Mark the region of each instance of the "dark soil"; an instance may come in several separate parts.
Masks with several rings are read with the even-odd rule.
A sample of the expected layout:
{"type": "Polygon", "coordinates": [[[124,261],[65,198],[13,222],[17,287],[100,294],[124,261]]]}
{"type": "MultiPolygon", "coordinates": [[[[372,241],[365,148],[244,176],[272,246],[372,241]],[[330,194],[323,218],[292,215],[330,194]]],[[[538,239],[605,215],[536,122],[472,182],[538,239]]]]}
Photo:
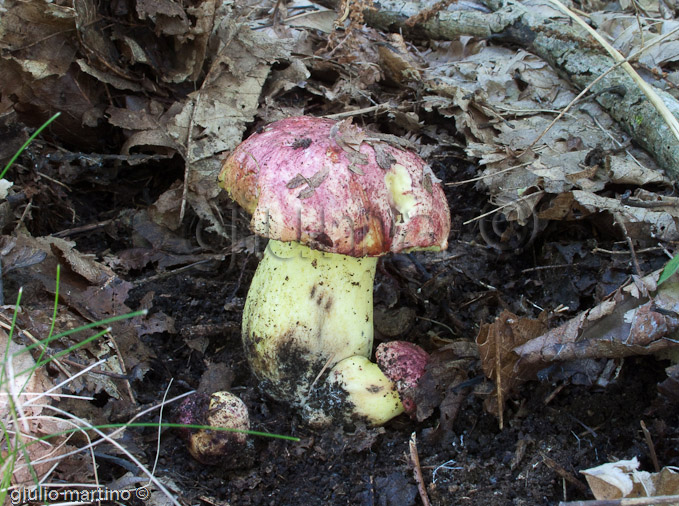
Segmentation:
{"type": "MultiPolygon", "coordinates": [[[[143,381],[132,384],[141,403],[155,403],[173,380],[170,396],[196,387],[210,364],[225,364],[232,390],[248,405],[254,430],[300,437],[300,443],[254,437],[250,454],[224,455],[223,465],[209,467],[190,459],[184,440],[172,429],[163,433],[158,473],[174,479],[186,504],[279,505],[346,504],[402,506],[421,503],[409,455],[409,441],[414,433],[425,485],[432,504],[536,505],[591,497],[579,471],[616,459],[640,458],[643,469],[654,469],[640,427],[641,420],[649,427],[660,466],[679,465],[679,410],[658,395],[656,386],[663,378],[667,363],[651,358],[633,358],[618,362],[619,370],[608,387],[578,386],[562,382],[528,383],[507,405],[504,430],[499,430],[497,418],[485,411],[482,397],[469,394],[464,400],[450,432],[439,429],[439,411],[420,424],[402,415],[381,429],[360,427],[310,431],[288,407],[272,401],[259,388],[245,361],[240,340],[240,317],[249,282],[258,262],[255,254],[242,254],[202,271],[197,269],[139,284],[128,303],[132,307],[149,291],[155,292],[154,308],[175,317],[178,334],[154,334],[146,341],[157,356],[143,381]],[[188,346],[186,341],[202,337],[208,341],[204,353],[188,346]]],[[[475,192],[447,190],[455,218],[450,254],[456,261],[437,263],[427,254],[382,259],[376,282],[376,305],[413,308],[419,317],[401,337],[432,349],[439,338],[474,340],[479,323],[491,321],[504,308],[535,318],[542,308],[554,308],[562,303],[570,308],[563,318],[591,305],[631,273],[630,264],[592,255],[583,237],[601,236],[592,223],[543,230],[521,254],[501,253],[483,243],[474,227],[461,227],[460,223],[477,215],[484,198],[475,192]],[[536,270],[531,267],[564,263],[563,251],[576,251],[573,269],[536,270]]],[[[147,461],[153,461],[156,452],[155,431],[140,434],[147,461]]],[[[662,262],[661,258],[641,258],[643,268],[650,270],[662,262]]],[[[469,378],[483,378],[478,362],[469,370],[469,378]]],[[[110,470],[112,477],[124,471],[113,466],[110,470]]],[[[96,243],[88,242],[89,249],[97,253],[96,243]]],[[[136,279],[141,280],[153,272],[143,272],[136,279]]]]}

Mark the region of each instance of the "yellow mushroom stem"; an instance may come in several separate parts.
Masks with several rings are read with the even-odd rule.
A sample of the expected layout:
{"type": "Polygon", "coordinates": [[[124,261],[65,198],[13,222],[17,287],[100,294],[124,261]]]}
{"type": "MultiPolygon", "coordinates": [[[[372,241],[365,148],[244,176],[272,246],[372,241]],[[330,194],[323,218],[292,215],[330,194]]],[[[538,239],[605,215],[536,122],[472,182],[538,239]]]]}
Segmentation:
{"type": "Polygon", "coordinates": [[[354,257],[317,251],[298,243],[270,240],[252,281],[244,307],[242,335],[245,353],[254,373],[262,383],[263,390],[276,399],[298,406],[305,406],[313,385],[320,386],[324,381],[316,381],[322,373],[326,374],[339,362],[348,357],[371,355],[373,340],[373,287],[377,257],[354,257]]]}

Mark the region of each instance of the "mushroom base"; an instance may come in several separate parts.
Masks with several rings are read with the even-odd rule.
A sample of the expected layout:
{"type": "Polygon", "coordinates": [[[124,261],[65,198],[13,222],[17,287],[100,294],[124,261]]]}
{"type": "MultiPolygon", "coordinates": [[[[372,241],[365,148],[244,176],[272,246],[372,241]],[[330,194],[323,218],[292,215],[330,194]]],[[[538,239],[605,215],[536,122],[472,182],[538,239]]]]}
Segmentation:
{"type": "Polygon", "coordinates": [[[315,389],[301,412],[308,424],[315,427],[322,427],[339,423],[351,425],[362,423],[372,426],[382,425],[405,411],[395,384],[383,373],[379,366],[363,356],[353,356],[340,361],[330,372],[324,384],[315,389]]]}
{"type": "MultiPolygon", "coordinates": [[[[318,252],[298,243],[270,240],[253,278],[244,308],[242,337],[246,356],[264,391],[275,399],[299,406],[305,406],[314,382],[343,359],[355,356],[368,357],[372,350],[373,336],[373,284],[377,261],[375,257],[356,258],[337,254],[318,252]]],[[[315,387],[322,388],[326,381],[321,377],[315,387]]]]}

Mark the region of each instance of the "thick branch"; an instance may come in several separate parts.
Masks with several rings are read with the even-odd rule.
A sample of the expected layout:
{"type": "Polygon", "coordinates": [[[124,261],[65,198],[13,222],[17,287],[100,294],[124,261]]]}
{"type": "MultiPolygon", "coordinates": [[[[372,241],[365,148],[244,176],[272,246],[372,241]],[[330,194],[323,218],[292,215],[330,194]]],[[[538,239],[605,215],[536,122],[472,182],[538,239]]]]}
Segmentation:
{"type": "MultiPolygon", "coordinates": [[[[376,11],[365,11],[365,20],[372,26],[387,31],[400,31],[409,38],[420,39],[424,38],[448,40],[467,35],[515,43],[533,52],[548,62],[580,89],[584,88],[616,63],[590,38],[566,19],[557,17],[547,17],[539,12],[551,9],[531,9],[510,0],[486,0],[487,5],[495,11],[488,13],[477,11],[442,11],[428,21],[414,27],[407,26],[405,20],[421,11],[421,6],[413,2],[380,1],[376,11]]],[[[623,127],[639,145],[649,151],[674,180],[679,180],[679,144],[662,118],[629,76],[619,67],[610,72],[592,88],[597,100],[623,127]]],[[[679,102],[664,91],[656,89],[674,115],[679,118],[679,102]]]]}

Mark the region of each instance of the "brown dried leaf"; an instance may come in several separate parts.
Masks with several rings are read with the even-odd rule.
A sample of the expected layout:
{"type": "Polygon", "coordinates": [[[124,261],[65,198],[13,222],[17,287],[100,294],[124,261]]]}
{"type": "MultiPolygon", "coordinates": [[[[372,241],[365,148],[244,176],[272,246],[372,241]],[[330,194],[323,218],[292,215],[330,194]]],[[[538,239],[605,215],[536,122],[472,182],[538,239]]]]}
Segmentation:
{"type": "Polygon", "coordinates": [[[464,341],[456,341],[434,351],[431,355],[424,374],[419,380],[415,393],[415,402],[417,406],[416,416],[418,421],[422,421],[430,416],[437,406],[440,410],[441,431],[445,432],[451,430],[457,413],[470,388],[463,385],[468,379],[468,371],[473,363],[478,361],[478,348],[475,343],[464,341]]]}
{"type": "Polygon", "coordinates": [[[366,137],[364,131],[352,124],[352,118],[348,118],[343,120],[342,120],[333,126],[330,132],[330,136],[346,153],[351,154],[359,152],[360,146],[366,137]]]}
{"type": "Polygon", "coordinates": [[[158,31],[166,35],[183,35],[189,30],[189,20],[183,8],[178,4],[171,0],[136,0],[136,10],[139,18],[143,20],[149,18],[155,22],[158,31]]]}
{"type": "Polygon", "coordinates": [[[378,166],[384,170],[389,170],[396,160],[394,156],[387,150],[384,144],[379,142],[376,142],[371,144],[375,152],[375,156],[378,166]]]}
{"type": "Polygon", "coordinates": [[[545,333],[546,327],[542,321],[519,317],[505,310],[496,319],[492,324],[483,324],[476,339],[481,357],[483,370],[487,377],[496,382],[496,399],[497,405],[487,404],[487,406],[496,409],[502,425],[502,413],[505,399],[520,385],[526,381],[534,379],[537,371],[541,368],[542,364],[531,364],[520,360],[519,355],[513,350],[518,346],[545,333]]]}
{"type": "Polygon", "coordinates": [[[337,12],[334,10],[325,9],[315,6],[316,10],[310,10],[302,14],[296,15],[289,17],[282,21],[288,26],[308,28],[312,30],[318,30],[324,33],[331,33],[335,22],[337,18],[337,12]]]}
{"type": "Polygon", "coordinates": [[[315,187],[313,186],[308,186],[308,187],[304,189],[299,193],[298,198],[301,200],[311,197],[314,193],[315,191],[315,187]]]}
{"type": "Polygon", "coordinates": [[[289,181],[285,184],[288,189],[294,189],[299,187],[306,183],[307,184],[309,184],[309,180],[305,177],[299,173],[289,181]]]}
{"type": "Polygon", "coordinates": [[[673,469],[666,467],[655,473],[638,470],[639,463],[636,457],[631,459],[608,463],[579,472],[584,474],[594,496],[598,500],[602,501],[636,497],[673,496],[679,494],[679,474],[673,469]]]}
{"type": "Polygon", "coordinates": [[[378,143],[382,142],[394,147],[407,150],[416,151],[416,145],[408,139],[396,136],[397,135],[375,132],[370,132],[369,138],[368,136],[364,141],[374,147],[378,143]]]}
{"type": "Polygon", "coordinates": [[[131,130],[150,130],[158,127],[158,121],[145,110],[132,110],[125,108],[112,107],[106,108],[106,114],[108,118],[108,122],[112,125],[131,130]]]}
{"type": "MultiPolygon", "coordinates": [[[[305,199],[311,197],[314,193],[316,188],[320,186],[327,177],[329,173],[329,167],[324,167],[309,178],[305,178],[299,174],[297,175],[300,177],[308,184],[308,187],[304,189],[299,193],[298,198],[301,199],[305,199]]],[[[297,176],[285,185],[289,188],[292,188],[289,185],[298,183],[298,178],[297,176]]],[[[301,185],[297,185],[296,187],[301,185]]]]}
{"type": "Polygon", "coordinates": [[[679,363],[666,368],[667,379],[666,379],[658,385],[659,392],[671,401],[675,403],[679,404],[679,363]]]}
{"type": "Polygon", "coordinates": [[[423,180],[423,186],[428,193],[432,194],[433,190],[432,183],[432,179],[431,174],[425,174],[423,180]]]}
{"type": "Polygon", "coordinates": [[[15,247],[17,242],[15,238],[8,236],[2,236],[0,243],[1,245],[0,255],[2,255],[2,270],[5,275],[14,270],[30,266],[40,262],[46,257],[46,253],[39,249],[26,245],[15,247]]]}
{"type": "Polygon", "coordinates": [[[400,34],[390,34],[388,43],[378,43],[379,63],[388,80],[400,85],[404,85],[409,82],[414,81],[421,82],[421,75],[414,60],[407,47],[403,38],[400,34]]]}
{"type": "Polygon", "coordinates": [[[309,178],[309,185],[315,188],[319,187],[322,183],[327,177],[329,173],[329,167],[324,167],[309,178]]]}
{"type": "MultiPolygon", "coordinates": [[[[13,2],[0,17],[0,44],[7,52],[3,54],[3,58],[8,58],[19,64],[24,72],[30,74],[31,78],[37,80],[52,76],[61,76],[66,73],[76,53],[76,47],[70,35],[74,27],[74,9],[52,3],[32,2],[13,2]]],[[[3,80],[7,77],[3,74],[3,80]]]]}
{"type": "MultiPolygon", "coordinates": [[[[61,275],[59,280],[60,312],[62,324],[57,325],[57,330],[76,327],[87,323],[99,321],[114,316],[126,314],[131,311],[125,302],[132,284],[119,278],[111,269],[89,257],[78,252],[69,241],[50,237],[36,239],[29,236],[17,236],[17,247],[40,250],[45,253],[45,258],[41,262],[19,271],[23,283],[36,283],[41,285],[48,297],[44,304],[51,309],[56,290],[56,275],[57,265],[61,265],[61,275]]],[[[138,332],[133,323],[127,319],[111,323],[112,333],[115,337],[118,350],[126,362],[123,367],[129,370],[150,358],[151,352],[139,339],[138,332]]],[[[35,336],[46,336],[52,309],[44,310],[45,318],[34,317],[36,311],[27,306],[23,326],[35,336]],[[40,322],[46,322],[42,327],[40,322]]],[[[100,340],[76,351],[82,364],[101,353],[111,354],[111,348],[100,340]]],[[[119,374],[124,372],[114,357],[105,364],[119,374]]],[[[71,340],[66,345],[73,344],[72,340],[88,337],[87,333],[81,333],[65,339],[71,340]]],[[[40,306],[40,301],[32,301],[33,306],[40,306]]]]}
{"type": "Polygon", "coordinates": [[[351,165],[350,163],[349,170],[352,172],[359,175],[364,175],[364,173],[361,168],[355,165],[357,164],[353,163],[351,165]]]}

